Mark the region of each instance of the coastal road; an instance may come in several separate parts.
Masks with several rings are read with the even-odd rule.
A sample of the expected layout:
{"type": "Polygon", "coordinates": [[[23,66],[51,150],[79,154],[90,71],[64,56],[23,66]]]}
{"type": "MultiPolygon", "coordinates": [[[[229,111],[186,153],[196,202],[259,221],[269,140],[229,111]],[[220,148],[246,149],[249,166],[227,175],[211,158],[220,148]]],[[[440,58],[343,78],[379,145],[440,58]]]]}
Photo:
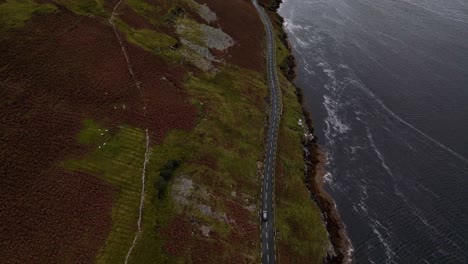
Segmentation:
{"type": "Polygon", "coordinates": [[[267,211],[267,220],[261,222],[261,258],[263,264],[270,264],[276,262],[275,246],[274,205],[274,182],[276,158],[278,132],[281,113],[281,95],[279,88],[278,79],[276,69],[276,50],[274,30],[270,20],[268,16],[262,7],[258,5],[257,0],[253,0],[253,4],[257,10],[264,25],[266,34],[266,55],[267,85],[270,91],[270,100],[269,119],[267,137],[267,141],[264,165],[261,205],[261,212],[267,211]]]}

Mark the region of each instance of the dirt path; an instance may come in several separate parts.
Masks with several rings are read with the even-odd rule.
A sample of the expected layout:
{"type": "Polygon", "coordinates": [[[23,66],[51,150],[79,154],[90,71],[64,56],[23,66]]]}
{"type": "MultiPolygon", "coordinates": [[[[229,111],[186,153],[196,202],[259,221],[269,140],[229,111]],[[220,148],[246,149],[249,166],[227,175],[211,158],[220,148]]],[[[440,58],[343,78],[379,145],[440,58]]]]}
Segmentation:
{"type": "MultiPolygon", "coordinates": [[[[127,253],[125,259],[125,264],[127,264],[132,252],[136,245],[137,241],[141,234],[142,218],[144,207],[145,182],[146,174],[146,169],[150,156],[150,147],[149,149],[150,139],[148,129],[146,127],[145,132],[146,144],[144,161],[142,166],[141,181],[142,184],[141,189],[140,197],[139,214],[137,224],[137,230],[134,237],[132,244],[127,253]]],[[[146,117],[147,106],[145,100],[143,99],[143,95],[140,83],[136,77],[131,63],[130,58],[123,44],[123,42],[115,25],[114,21],[116,16],[116,12],[119,6],[124,0],[120,0],[114,7],[109,23],[111,24],[117,39],[122,49],[122,52],[126,60],[128,70],[140,95],[143,105],[144,117],[146,117]]]]}

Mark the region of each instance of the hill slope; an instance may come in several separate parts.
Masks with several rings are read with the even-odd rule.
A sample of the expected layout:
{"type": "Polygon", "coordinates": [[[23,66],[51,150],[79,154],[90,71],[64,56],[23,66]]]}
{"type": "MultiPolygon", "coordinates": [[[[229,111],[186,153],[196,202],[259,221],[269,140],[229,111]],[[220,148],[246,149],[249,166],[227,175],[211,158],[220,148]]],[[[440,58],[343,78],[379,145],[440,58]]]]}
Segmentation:
{"type": "MultiPolygon", "coordinates": [[[[257,207],[260,195],[267,88],[265,84],[262,24],[252,4],[246,0],[221,1],[209,0],[129,0],[125,1],[77,0],[0,0],[0,113],[1,151],[0,178],[1,259],[3,263],[17,262],[184,263],[259,263],[259,223],[257,207]]],[[[293,263],[320,262],[325,255],[328,243],[318,208],[311,200],[303,183],[304,165],[301,142],[304,129],[297,122],[304,117],[293,86],[281,76],[285,104],[280,136],[277,186],[279,246],[280,262],[293,263]]],[[[278,37],[279,63],[287,59],[288,51],[278,37]]]]}

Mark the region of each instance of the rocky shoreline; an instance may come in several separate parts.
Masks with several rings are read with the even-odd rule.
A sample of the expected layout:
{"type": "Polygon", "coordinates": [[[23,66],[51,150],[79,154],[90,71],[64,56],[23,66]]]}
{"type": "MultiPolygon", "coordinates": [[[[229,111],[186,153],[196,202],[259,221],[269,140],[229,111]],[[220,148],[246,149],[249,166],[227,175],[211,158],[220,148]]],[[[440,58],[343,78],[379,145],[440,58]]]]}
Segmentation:
{"type": "MultiPolygon", "coordinates": [[[[325,156],[321,150],[317,138],[313,134],[314,130],[310,113],[304,108],[302,90],[295,85],[297,98],[302,107],[303,113],[307,127],[307,132],[303,140],[304,150],[304,158],[306,165],[306,171],[304,177],[304,182],[310,193],[312,199],[316,202],[322,213],[322,217],[328,233],[331,245],[331,249],[327,253],[324,263],[329,264],[348,263],[352,263],[352,245],[346,233],[345,226],[336,208],[334,201],[330,196],[323,188],[323,166],[326,160],[325,156]]],[[[293,57],[287,35],[282,26],[282,32],[281,39],[289,51],[289,56],[280,66],[281,70],[290,82],[294,84],[294,80],[296,76],[295,69],[296,65],[294,55],[293,57]]],[[[283,24],[284,20],[277,12],[283,0],[274,0],[273,4],[266,8],[276,13],[279,21],[283,24]]]]}
{"type": "MultiPolygon", "coordinates": [[[[306,164],[307,171],[306,169],[304,180],[307,187],[310,192],[312,198],[321,210],[323,219],[329,236],[332,249],[328,252],[324,263],[330,264],[347,263],[351,263],[352,257],[352,247],[348,237],[347,236],[344,224],[341,219],[334,202],[330,195],[324,190],[322,185],[323,177],[323,171],[322,167],[326,159],[325,155],[321,152],[320,147],[317,142],[317,138],[313,136],[311,137],[306,136],[303,141],[304,149],[304,157],[306,164]]],[[[313,135],[313,129],[310,114],[305,110],[303,110],[305,117],[308,130],[311,131],[309,135],[313,135]]],[[[302,95],[298,92],[298,99],[302,101],[302,95]]]]}

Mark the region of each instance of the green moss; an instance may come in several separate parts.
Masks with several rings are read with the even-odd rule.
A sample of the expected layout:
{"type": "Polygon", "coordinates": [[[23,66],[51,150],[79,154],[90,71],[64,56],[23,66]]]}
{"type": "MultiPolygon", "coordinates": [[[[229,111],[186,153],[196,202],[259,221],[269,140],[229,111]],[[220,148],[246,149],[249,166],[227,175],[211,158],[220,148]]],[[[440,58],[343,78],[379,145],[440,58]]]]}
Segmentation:
{"type": "Polygon", "coordinates": [[[147,1],[141,0],[125,0],[125,4],[129,5],[136,13],[148,19],[151,23],[156,24],[158,24],[162,21],[159,21],[159,14],[163,8],[163,6],[162,5],[166,3],[165,1],[161,1],[160,5],[156,6],[148,3],[147,1]]]}
{"type": "Polygon", "coordinates": [[[125,33],[126,37],[129,42],[134,44],[140,46],[151,53],[158,56],[163,59],[170,64],[178,64],[182,63],[182,56],[179,50],[176,49],[177,40],[166,34],[161,32],[157,32],[153,30],[147,29],[142,29],[138,30],[134,29],[120,19],[116,19],[116,25],[118,29],[125,33]]]}
{"type": "Polygon", "coordinates": [[[170,21],[174,21],[179,14],[178,13],[181,9],[179,8],[184,6],[185,0],[163,1],[158,1],[157,5],[153,5],[144,0],[126,0],[125,4],[129,5],[136,13],[146,18],[151,23],[156,26],[160,26],[166,24],[170,21]]]}
{"type": "Polygon", "coordinates": [[[180,37],[185,39],[197,45],[203,46],[207,46],[206,45],[203,39],[204,33],[201,29],[199,24],[195,21],[191,19],[186,18],[182,18],[177,20],[177,30],[180,37]]]}
{"type": "Polygon", "coordinates": [[[51,4],[38,4],[31,0],[7,0],[0,4],[0,38],[3,38],[8,31],[14,29],[18,28],[23,27],[28,20],[31,19],[32,15],[43,15],[55,12],[57,11],[57,7],[51,4]]]}
{"type": "Polygon", "coordinates": [[[144,0],[126,0],[125,3],[131,7],[136,13],[144,17],[149,20],[152,24],[157,26],[161,25],[166,22],[166,19],[176,4],[177,1],[158,1],[157,5],[151,4],[144,0]]]}
{"type": "Polygon", "coordinates": [[[167,49],[172,47],[177,44],[177,40],[164,33],[159,33],[151,30],[143,29],[141,30],[137,30],[131,33],[130,40],[136,44],[140,44],[145,47],[145,48],[154,52],[158,52],[162,49],[167,49]]]}
{"type": "Polygon", "coordinates": [[[159,8],[158,7],[148,3],[148,2],[140,0],[127,0],[124,2],[134,9],[137,13],[142,14],[145,16],[149,15],[153,15],[157,13],[159,8]]]}
{"type": "Polygon", "coordinates": [[[110,14],[104,10],[103,3],[99,0],[54,0],[56,3],[64,6],[71,11],[79,15],[86,16],[97,16],[106,17],[110,16],[110,14]]]}

